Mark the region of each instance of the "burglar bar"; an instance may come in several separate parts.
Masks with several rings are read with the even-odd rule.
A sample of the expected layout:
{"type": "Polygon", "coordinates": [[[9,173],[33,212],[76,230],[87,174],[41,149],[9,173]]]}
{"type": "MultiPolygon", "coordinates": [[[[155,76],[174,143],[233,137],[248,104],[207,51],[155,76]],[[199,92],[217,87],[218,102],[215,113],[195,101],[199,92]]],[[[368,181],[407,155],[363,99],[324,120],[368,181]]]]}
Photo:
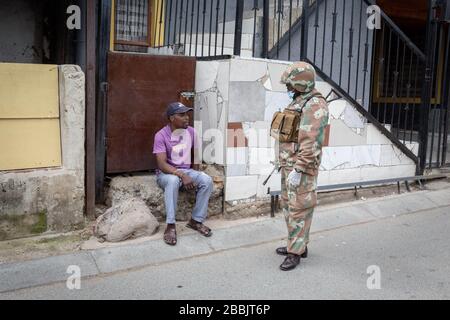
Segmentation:
{"type": "Polygon", "coordinates": [[[243,17],[244,9],[244,2],[239,0],[237,0],[236,5],[236,13],[235,26],[234,45],[234,49],[233,54],[236,56],[240,56],[241,52],[242,34],[243,17]]]}
{"type": "MultiPolygon", "coordinates": [[[[422,79],[426,57],[396,25],[388,16],[381,12],[381,30],[372,30],[366,27],[366,9],[375,1],[363,0],[359,1],[351,0],[305,0],[301,2],[297,0],[238,0],[232,1],[222,0],[166,0],[166,18],[162,32],[166,41],[164,45],[171,47],[184,43],[185,51],[178,53],[200,57],[211,58],[223,56],[229,50],[236,55],[240,55],[242,51],[243,24],[251,26],[248,36],[253,36],[250,42],[250,54],[254,57],[309,61],[324,74],[323,80],[333,83],[346,93],[351,100],[374,116],[370,122],[391,126],[393,136],[397,141],[399,148],[406,148],[405,143],[417,141],[417,132],[421,137],[420,142],[425,141],[423,127],[418,125],[418,112],[424,109],[426,114],[434,110],[435,121],[430,124],[430,132],[439,135],[430,137],[430,148],[439,145],[438,154],[427,154],[426,162],[445,162],[445,152],[449,123],[447,110],[435,100],[437,77],[435,72],[437,59],[430,60],[428,74],[431,78],[429,97],[430,101],[421,101],[423,108],[418,107],[418,98],[429,98],[423,93],[424,85],[422,79]],[[226,29],[230,23],[234,23],[234,28],[227,32],[234,37],[234,41],[225,43],[226,29]],[[259,17],[262,9],[262,35],[259,35],[259,17]],[[185,48],[190,38],[189,50],[185,48]],[[184,30],[184,39],[180,39],[184,30]],[[234,10],[227,15],[227,10],[234,10]],[[218,40],[221,32],[222,40],[218,40]],[[219,31],[221,25],[223,30],[219,31]]],[[[448,101],[448,89],[444,86],[442,100],[448,101]]],[[[431,30],[441,34],[436,24],[431,30]]],[[[159,26],[161,30],[163,12],[161,12],[159,26]]],[[[448,69],[448,57],[443,60],[448,69]]],[[[448,41],[448,35],[439,41],[448,41]]],[[[447,76],[445,84],[448,88],[449,81],[447,76]]],[[[436,42],[430,50],[436,48],[436,42]]]]}
{"type": "Polygon", "coordinates": [[[227,4],[227,0],[225,0],[224,4],[223,21],[222,39],[222,55],[224,55],[225,39],[225,32],[226,20],[227,4]]]}
{"type": "Polygon", "coordinates": [[[217,0],[216,13],[216,17],[215,34],[214,55],[217,55],[217,47],[218,29],[219,23],[220,5],[220,0],[217,0]]]}
{"type": "Polygon", "coordinates": [[[211,56],[211,49],[212,33],[213,13],[213,9],[214,1],[212,0],[210,0],[211,5],[210,8],[210,14],[209,31],[209,39],[208,52],[208,56],[211,56]]]}

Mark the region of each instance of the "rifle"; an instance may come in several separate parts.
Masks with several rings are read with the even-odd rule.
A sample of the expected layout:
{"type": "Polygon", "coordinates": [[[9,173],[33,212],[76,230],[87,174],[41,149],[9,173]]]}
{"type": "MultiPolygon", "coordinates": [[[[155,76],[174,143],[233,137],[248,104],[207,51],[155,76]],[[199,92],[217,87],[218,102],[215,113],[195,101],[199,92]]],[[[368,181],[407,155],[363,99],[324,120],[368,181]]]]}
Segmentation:
{"type": "Polygon", "coordinates": [[[274,168],[268,177],[263,183],[263,186],[265,186],[268,182],[273,174],[277,171],[278,173],[281,169],[281,167],[279,167],[278,163],[276,163],[272,161],[271,160],[271,164],[275,165],[274,166],[274,168]]]}
{"type": "MultiPolygon", "coordinates": [[[[328,95],[325,98],[326,102],[329,103],[330,103],[337,100],[342,99],[342,96],[332,88],[328,95]],[[333,99],[329,100],[328,99],[334,95],[335,96],[333,99]]],[[[278,166],[280,165],[276,162],[271,161],[270,163],[274,165],[274,168],[268,177],[263,183],[263,186],[265,186],[268,182],[274,173],[277,171],[279,172],[281,169],[282,168],[278,166]]]]}

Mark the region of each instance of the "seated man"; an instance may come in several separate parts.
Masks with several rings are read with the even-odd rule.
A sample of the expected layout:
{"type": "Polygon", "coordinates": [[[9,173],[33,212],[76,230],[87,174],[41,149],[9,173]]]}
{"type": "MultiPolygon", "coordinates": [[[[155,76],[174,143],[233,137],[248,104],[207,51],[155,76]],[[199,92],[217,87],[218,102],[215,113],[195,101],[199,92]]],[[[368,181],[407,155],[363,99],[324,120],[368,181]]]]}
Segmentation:
{"type": "Polygon", "coordinates": [[[187,190],[196,190],[196,203],[192,213],[191,219],[186,226],[193,229],[208,237],[212,235],[211,230],[203,224],[207,216],[208,202],[213,189],[212,179],[207,174],[197,171],[192,168],[192,150],[196,140],[194,128],[189,126],[189,112],[194,110],[180,103],[176,102],[169,105],[166,112],[169,124],[159,131],[156,135],[154,141],[154,148],[153,152],[156,156],[158,168],[157,175],[157,182],[160,187],[164,189],[167,228],[164,233],[164,241],[170,245],[176,245],[177,239],[175,220],[179,188],[183,187],[187,190]]]}

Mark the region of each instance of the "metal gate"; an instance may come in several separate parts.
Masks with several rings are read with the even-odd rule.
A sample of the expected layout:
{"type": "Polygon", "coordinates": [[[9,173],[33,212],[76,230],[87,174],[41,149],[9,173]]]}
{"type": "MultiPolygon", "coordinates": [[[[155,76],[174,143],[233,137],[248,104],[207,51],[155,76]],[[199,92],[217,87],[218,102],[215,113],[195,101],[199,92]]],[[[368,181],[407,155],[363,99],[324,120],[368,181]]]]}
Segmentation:
{"type": "Polygon", "coordinates": [[[181,92],[194,92],[195,72],[195,58],[179,56],[162,56],[124,53],[108,53],[108,88],[106,150],[106,174],[154,170],[156,166],[156,160],[152,153],[154,136],[167,122],[164,112],[168,103],[181,100],[181,92]]]}
{"type": "Polygon", "coordinates": [[[429,169],[442,167],[450,165],[449,135],[450,83],[450,33],[448,19],[445,15],[446,10],[445,5],[450,6],[450,1],[431,1],[431,5],[429,11],[429,22],[427,30],[427,47],[424,83],[422,98],[420,134],[420,145],[419,156],[422,169],[429,169]]]}

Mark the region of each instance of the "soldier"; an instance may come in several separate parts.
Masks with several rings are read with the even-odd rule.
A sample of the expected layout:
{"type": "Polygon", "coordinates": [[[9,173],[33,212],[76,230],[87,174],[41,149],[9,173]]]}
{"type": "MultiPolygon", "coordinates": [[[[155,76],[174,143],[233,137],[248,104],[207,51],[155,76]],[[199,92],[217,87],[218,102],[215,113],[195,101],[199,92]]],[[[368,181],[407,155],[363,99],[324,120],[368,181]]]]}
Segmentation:
{"type": "Polygon", "coordinates": [[[282,76],[281,83],[286,85],[288,93],[293,100],[287,109],[295,110],[301,113],[299,129],[297,142],[279,144],[279,164],[281,168],[282,184],[281,206],[287,223],[288,235],[287,246],[276,249],[277,254],[287,256],[280,266],[281,270],[286,271],[294,269],[300,262],[300,258],[306,258],[308,253],[307,245],[309,241],[309,235],[314,209],[317,203],[317,196],[316,192],[317,180],[322,154],[322,147],[325,136],[325,129],[328,124],[328,107],[325,99],[315,88],[315,70],[310,64],[303,62],[297,62],[289,67],[282,76]]]}

